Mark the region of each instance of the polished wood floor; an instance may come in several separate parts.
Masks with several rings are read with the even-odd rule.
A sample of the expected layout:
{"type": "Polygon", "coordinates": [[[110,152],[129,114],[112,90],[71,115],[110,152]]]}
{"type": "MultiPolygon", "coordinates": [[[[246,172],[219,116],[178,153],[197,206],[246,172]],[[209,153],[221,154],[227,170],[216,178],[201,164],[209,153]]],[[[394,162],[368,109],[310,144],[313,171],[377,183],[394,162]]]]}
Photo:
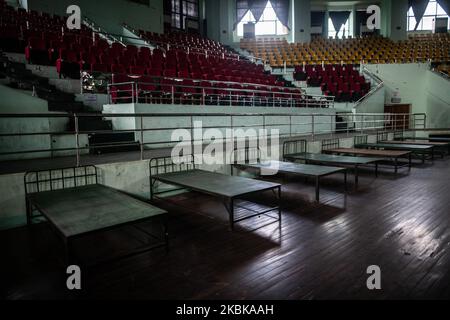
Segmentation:
{"type": "MultiPolygon", "coordinates": [[[[114,263],[82,270],[83,291],[76,295],[65,289],[66,274],[60,259],[61,251],[58,241],[46,223],[0,232],[2,294],[9,299],[45,299],[52,298],[75,299],[99,298],[162,299],[411,299],[450,299],[450,162],[449,158],[422,166],[416,165],[409,174],[405,171],[398,175],[384,171],[377,179],[370,170],[362,173],[359,188],[344,193],[342,174],[323,179],[320,203],[314,203],[314,183],[303,179],[283,178],[283,220],[281,226],[264,217],[246,221],[233,232],[228,229],[227,215],[221,202],[198,194],[186,194],[175,197],[176,203],[192,210],[185,210],[178,206],[161,204],[170,211],[170,251],[158,250],[114,263]],[[381,290],[369,291],[366,286],[368,265],[378,265],[381,269],[381,290]]],[[[127,247],[133,247],[145,241],[144,234],[132,227],[77,242],[77,255],[89,261],[127,247]]],[[[270,195],[254,200],[271,202],[270,195]]]]}

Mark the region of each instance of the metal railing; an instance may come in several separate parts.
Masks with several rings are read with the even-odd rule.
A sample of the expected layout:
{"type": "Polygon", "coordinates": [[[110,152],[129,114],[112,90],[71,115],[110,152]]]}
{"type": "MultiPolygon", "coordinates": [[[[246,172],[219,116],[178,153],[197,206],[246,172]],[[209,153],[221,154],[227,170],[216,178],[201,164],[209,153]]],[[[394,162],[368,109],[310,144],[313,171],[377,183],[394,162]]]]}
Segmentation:
{"type": "MultiPolygon", "coordinates": [[[[0,132],[0,139],[1,143],[0,154],[0,160],[12,160],[26,155],[30,158],[51,158],[55,154],[63,152],[68,153],[75,158],[77,165],[81,165],[82,155],[97,150],[114,147],[139,146],[139,160],[145,159],[145,150],[171,147],[180,142],[178,138],[171,137],[175,129],[184,129],[191,133],[191,140],[187,142],[192,145],[198,142],[195,132],[198,128],[197,121],[202,121],[208,125],[201,126],[201,130],[216,129],[223,131],[240,129],[245,130],[248,137],[255,136],[256,131],[263,129],[269,134],[271,129],[278,129],[280,139],[302,136],[308,136],[314,141],[318,135],[325,134],[333,136],[339,134],[345,135],[375,132],[406,131],[422,129],[426,129],[426,114],[349,114],[346,120],[339,121],[334,113],[297,114],[289,113],[270,113],[266,114],[254,113],[201,113],[197,114],[187,113],[148,113],[74,114],[0,114],[0,121],[6,121],[10,123],[27,119],[31,121],[40,120],[63,119],[73,124],[73,129],[60,131],[31,130],[27,132],[0,132]],[[55,135],[68,135],[73,137],[72,144],[61,148],[44,147],[14,150],[20,142],[37,137],[53,136],[55,135]],[[113,133],[132,133],[134,141],[114,143],[86,144],[80,143],[82,137],[113,133]],[[101,117],[113,121],[115,129],[111,130],[86,130],[80,129],[80,121],[95,117],[101,117]],[[248,132],[252,128],[255,133],[248,132]]],[[[225,135],[224,141],[230,138],[225,135]]],[[[233,141],[237,138],[232,134],[233,141]]],[[[217,142],[216,136],[213,140],[217,142]]],[[[201,135],[203,140],[203,130],[201,135]]]]}
{"type": "Polygon", "coordinates": [[[375,82],[375,86],[371,85],[371,90],[357,101],[356,102],[353,108],[356,110],[363,103],[369,98],[377,92],[384,87],[384,81],[376,75],[373,73],[363,65],[361,65],[361,70],[363,74],[367,76],[372,80],[375,82]]]}
{"type": "Polygon", "coordinates": [[[311,95],[307,95],[300,89],[266,85],[258,85],[247,83],[243,83],[202,80],[193,80],[191,85],[184,84],[183,79],[173,78],[160,78],[160,81],[148,82],[134,81],[119,83],[108,84],[108,95],[110,104],[130,103],[167,104],[213,105],[230,106],[252,106],[275,107],[295,107],[318,108],[334,108],[334,96],[311,95]]]}
{"type": "Polygon", "coordinates": [[[92,30],[94,34],[97,34],[102,38],[106,40],[110,43],[115,42],[121,43],[124,47],[125,45],[122,40],[123,39],[119,39],[119,36],[114,34],[108,33],[108,32],[104,30],[91,19],[88,17],[84,15],[83,18],[83,23],[92,30]]]}

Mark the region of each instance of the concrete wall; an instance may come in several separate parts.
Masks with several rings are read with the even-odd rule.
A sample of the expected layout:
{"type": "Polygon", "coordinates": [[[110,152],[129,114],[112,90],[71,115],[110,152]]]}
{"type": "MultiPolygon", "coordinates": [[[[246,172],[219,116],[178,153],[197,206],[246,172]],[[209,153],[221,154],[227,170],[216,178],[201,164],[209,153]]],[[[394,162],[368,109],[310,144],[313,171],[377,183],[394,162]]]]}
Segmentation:
{"type": "Polygon", "coordinates": [[[359,105],[355,108],[355,112],[358,113],[384,113],[385,97],[385,92],[386,88],[383,86],[370,96],[366,99],[359,105]]]}
{"type": "Polygon", "coordinates": [[[384,65],[368,65],[367,68],[377,75],[384,81],[386,89],[386,103],[391,103],[391,99],[395,92],[398,92],[402,104],[412,104],[412,113],[426,113],[427,117],[427,125],[429,128],[450,127],[450,82],[446,79],[430,71],[427,64],[386,64],[384,65]]]}
{"type": "MultiPolygon", "coordinates": [[[[14,114],[28,113],[45,114],[49,117],[37,118],[0,118],[0,133],[8,133],[12,134],[19,133],[43,133],[38,135],[20,136],[8,136],[0,137],[0,153],[6,153],[36,150],[47,150],[53,148],[73,148],[75,145],[75,139],[73,135],[51,135],[47,132],[63,132],[67,129],[68,119],[64,117],[52,117],[52,115],[59,114],[54,112],[48,112],[48,105],[46,100],[31,96],[31,92],[12,89],[6,86],[0,85],[0,113],[14,114]]],[[[1,155],[0,160],[9,160],[39,158],[44,158],[54,156],[74,155],[74,151],[61,151],[57,152],[37,152],[26,154],[21,154],[1,155]]],[[[87,135],[80,135],[80,145],[88,145],[88,140],[87,135]]],[[[86,154],[87,151],[81,152],[86,154]]]]}
{"type": "Polygon", "coordinates": [[[381,4],[382,26],[381,33],[383,36],[391,38],[393,40],[407,40],[407,22],[408,0],[382,0],[381,4]]]}
{"type": "Polygon", "coordinates": [[[311,38],[311,2],[308,0],[291,0],[290,6],[291,10],[291,31],[290,31],[292,42],[296,43],[299,42],[310,42],[311,38]]]}
{"type": "Polygon", "coordinates": [[[53,13],[64,16],[66,16],[66,8],[70,5],[74,4],[80,6],[82,15],[88,17],[110,33],[123,34],[123,28],[120,26],[125,22],[137,29],[144,29],[150,31],[163,33],[163,0],[149,0],[149,6],[123,0],[98,0],[94,1],[86,0],[79,0],[75,1],[69,0],[28,0],[28,5],[29,9],[53,13]]]}
{"type": "Polygon", "coordinates": [[[236,6],[234,0],[206,0],[205,7],[206,16],[207,24],[207,34],[208,38],[218,41],[225,45],[229,45],[232,46],[234,42],[234,27],[236,20],[236,6]]]}
{"type": "Polygon", "coordinates": [[[398,92],[402,104],[412,104],[412,113],[418,113],[426,111],[426,102],[424,94],[424,90],[426,83],[426,73],[429,67],[425,64],[378,64],[376,65],[366,65],[367,68],[383,80],[386,88],[386,103],[391,103],[391,99],[396,92],[398,92]]]}
{"type": "MultiPolygon", "coordinates": [[[[312,132],[312,118],[310,114],[314,114],[316,124],[314,128],[315,133],[328,133],[335,130],[335,109],[294,108],[252,107],[224,106],[211,106],[203,107],[188,105],[183,106],[175,105],[168,105],[122,104],[120,105],[104,105],[104,114],[113,113],[142,113],[187,114],[215,114],[210,116],[197,116],[191,117],[187,116],[159,117],[148,117],[143,119],[143,126],[144,130],[151,128],[162,128],[159,130],[145,131],[143,141],[147,143],[154,143],[146,147],[160,147],[173,145],[173,143],[168,143],[174,130],[178,128],[191,128],[191,121],[202,121],[203,128],[220,126],[244,128],[250,126],[257,130],[263,128],[264,121],[267,129],[279,129],[280,135],[301,134],[308,134],[312,132]],[[230,117],[230,113],[243,115],[230,117]],[[272,116],[269,114],[277,114],[272,116]]],[[[141,129],[140,118],[116,117],[111,119],[114,129],[127,130],[141,129]]],[[[141,141],[140,133],[136,132],[136,140],[141,141]]],[[[221,129],[223,135],[225,129],[221,129]]]]}
{"type": "MultiPolygon", "coordinates": [[[[48,106],[47,101],[32,96],[30,92],[12,89],[6,86],[0,85],[0,113],[48,113],[48,106]]],[[[0,153],[23,151],[24,150],[42,150],[50,148],[50,135],[35,135],[37,136],[19,137],[8,136],[10,137],[0,137],[0,153]]],[[[48,132],[50,127],[49,118],[37,118],[32,121],[30,119],[14,118],[0,118],[0,133],[43,132],[48,132]]],[[[33,155],[8,155],[0,156],[0,160],[7,160],[11,159],[49,156],[49,153],[37,153],[33,155]]]]}
{"type": "Polygon", "coordinates": [[[426,71],[426,77],[425,98],[427,107],[426,111],[428,118],[427,120],[430,127],[439,128],[450,128],[450,81],[431,71],[426,71]]]}

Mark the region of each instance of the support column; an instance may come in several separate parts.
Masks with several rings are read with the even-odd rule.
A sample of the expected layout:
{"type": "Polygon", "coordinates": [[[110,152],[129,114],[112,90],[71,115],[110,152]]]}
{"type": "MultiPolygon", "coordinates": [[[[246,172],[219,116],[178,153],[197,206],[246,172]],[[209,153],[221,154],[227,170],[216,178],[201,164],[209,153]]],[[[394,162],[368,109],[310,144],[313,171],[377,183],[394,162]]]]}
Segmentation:
{"type": "Polygon", "coordinates": [[[236,2],[233,0],[220,0],[219,9],[220,7],[219,15],[215,16],[219,21],[219,27],[220,25],[219,34],[220,42],[226,45],[233,45],[233,34],[234,22],[236,18],[236,2]]]}
{"type": "Polygon", "coordinates": [[[204,27],[204,22],[206,18],[206,7],[205,0],[199,0],[199,31],[202,36],[205,36],[205,33],[206,31],[204,27]]]}
{"type": "Polygon", "coordinates": [[[383,36],[388,37],[395,41],[403,40],[407,40],[407,22],[408,0],[383,0],[381,10],[382,20],[382,28],[381,32],[383,36]]]}
{"type": "Polygon", "coordinates": [[[328,8],[325,12],[325,19],[323,29],[323,37],[327,39],[329,38],[328,33],[329,35],[329,12],[328,8]]]}
{"type": "Polygon", "coordinates": [[[291,22],[291,34],[292,42],[296,43],[299,42],[311,42],[311,5],[310,0],[291,0],[291,9],[292,15],[291,22]]]}
{"type": "Polygon", "coordinates": [[[349,26],[350,25],[349,35],[352,35],[352,37],[355,37],[356,33],[356,29],[357,29],[356,25],[357,21],[356,16],[356,7],[354,4],[352,7],[351,13],[349,18],[350,20],[349,26]]]}

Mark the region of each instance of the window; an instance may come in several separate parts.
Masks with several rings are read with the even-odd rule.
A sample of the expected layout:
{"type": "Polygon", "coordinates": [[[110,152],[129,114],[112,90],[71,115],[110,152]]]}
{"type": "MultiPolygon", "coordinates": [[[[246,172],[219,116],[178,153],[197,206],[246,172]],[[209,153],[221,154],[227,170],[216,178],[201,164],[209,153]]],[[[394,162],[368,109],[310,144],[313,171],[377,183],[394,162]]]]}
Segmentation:
{"type": "Polygon", "coordinates": [[[257,23],[254,17],[250,10],[246,13],[242,20],[238,23],[237,28],[237,36],[243,36],[243,27],[245,23],[251,22],[255,23],[255,32],[256,36],[271,35],[284,35],[288,34],[288,28],[282,24],[277,17],[272,5],[270,1],[268,1],[259,21],[257,23]]]}
{"type": "MultiPolygon", "coordinates": [[[[342,39],[344,35],[345,36],[348,37],[350,34],[350,17],[346,22],[341,28],[341,29],[337,35],[338,38],[342,39]]],[[[336,31],[335,29],[332,21],[331,18],[328,18],[328,37],[336,38],[336,31]]]]}
{"type": "MultiPolygon", "coordinates": [[[[424,15],[417,28],[418,31],[432,31],[434,28],[434,22],[436,18],[444,18],[449,17],[442,8],[437,2],[436,0],[430,0],[425,11],[424,15]]],[[[415,25],[416,25],[416,21],[412,7],[410,7],[407,14],[408,20],[408,31],[414,31],[415,25]]],[[[450,18],[448,28],[450,30],[450,18]]]]}
{"type": "Polygon", "coordinates": [[[199,11],[198,0],[171,0],[169,4],[170,6],[171,24],[173,28],[185,30],[186,28],[186,20],[193,20],[198,22],[199,16],[199,11]]]}

